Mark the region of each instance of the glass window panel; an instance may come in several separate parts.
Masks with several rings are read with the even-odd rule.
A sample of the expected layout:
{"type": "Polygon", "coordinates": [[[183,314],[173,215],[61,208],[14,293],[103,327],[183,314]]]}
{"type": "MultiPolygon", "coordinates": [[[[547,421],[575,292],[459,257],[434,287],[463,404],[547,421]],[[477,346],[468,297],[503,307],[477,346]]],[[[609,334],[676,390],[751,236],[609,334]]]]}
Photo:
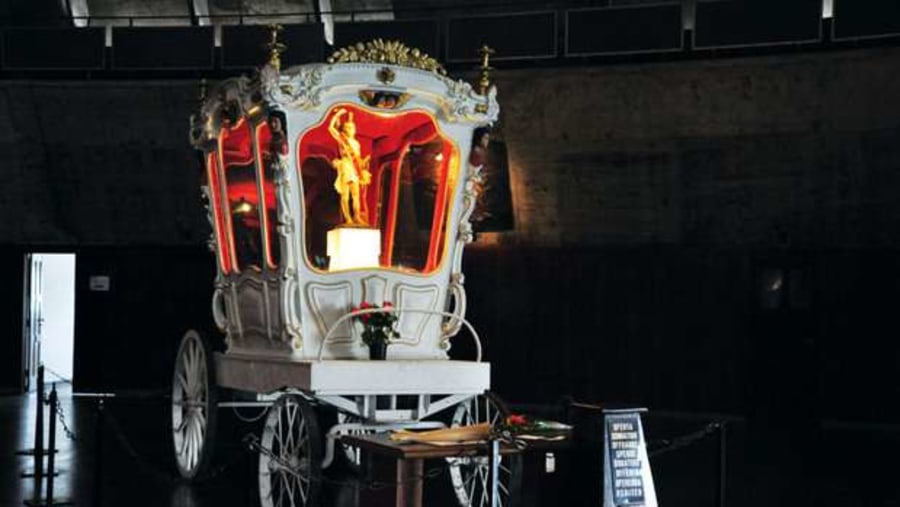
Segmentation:
{"type": "Polygon", "coordinates": [[[232,272],[231,251],[231,243],[224,220],[221,203],[222,189],[219,181],[218,158],[217,152],[212,152],[208,154],[206,162],[207,174],[207,179],[210,200],[209,205],[213,215],[214,240],[216,241],[219,258],[220,268],[224,274],[232,272]]]}
{"type": "Polygon", "coordinates": [[[281,112],[270,112],[268,119],[257,126],[257,143],[259,155],[258,167],[261,171],[263,183],[262,187],[265,207],[262,216],[268,242],[267,249],[268,255],[267,262],[270,268],[276,268],[280,261],[280,244],[277,233],[277,202],[275,190],[275,174],[282,162],[281,157],[287,154],[287,132],[285,115],[281,112]]]}
{"type": "Polygon", "coordinates": [[[219,140],[220,162],[223,168],[227,196],[226,209],[226,220],[230,222],[232,257],[236,262],[236,268],[240,271],[249,267],[259,270],[263,259],[262,228],[257,185],[257,170],[254,161],[251,130],[247,121],[241,117],[234,126],[227,126],[222,129],[219,140]]]}
{"type": "Polygon", "coordinates": [[[426,274],[438,268],[446,255],[449,212],[458,171],[458,151],[453,143],[439,131],[433,118],[424,112],[375,112],[352,105],[334,106],[320,124],[307,131],[299,140],[298,159],[303,184],[306,215],[305,238],[307,260],[315,269],[330,270],[353,267],[379,267],[426,274]],[[354,250],[374,248],[374,253],[364,256],[375,261],[359,264],[338,262],[338,229],[343,243],[348,239],[377,238],[374,245],[364,242],[366,246],[353,246],[354,250]]]}

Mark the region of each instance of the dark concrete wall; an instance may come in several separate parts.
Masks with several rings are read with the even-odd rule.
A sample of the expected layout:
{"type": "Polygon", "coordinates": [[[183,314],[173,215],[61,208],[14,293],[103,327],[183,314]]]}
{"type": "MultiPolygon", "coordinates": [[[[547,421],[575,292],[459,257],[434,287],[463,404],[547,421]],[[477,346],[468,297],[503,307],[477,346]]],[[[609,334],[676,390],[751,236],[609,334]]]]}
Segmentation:
{"type": "Polygon", "coordinates": [[[900,51],[893,49],[612,67],[533,70],[498,72],[503,128],[509,148],[518,230],[504,239],[517,244],[548,246],[664,243],[687,244],[804,246],[898,246],[900,208],[892,192],[900,184],[898,136],[900,132],[900,98],[895,85],[900,77],[900,51]]]}
{"type": "Polygon", "coordinates": [[[7,217],[0,225],[2,243],[58,245],[174,245],[199,244],[209,235],[202,205],[198,207],[202,172],[199,160],[187,141],[188,118],[196,101],[196,83],[30,82],[0,82],[0,145],[5,192],[0,193],[0,216],[7,217]]]}
{"type": "MultiPolygon", "coordinates": [[[[891,377],[900,354],[892,307],[900,295],[898,249],[900,135],[900,49],[883,48],[842,52],[583,68],[499,71],[497,77],[503,109],[502,136],[508,146],[516,230],[481,235],[465,258],[471,318],[483,333],[500,392],[515,400],[554,400],[567,393],[589,401],[619,401],[672,409],[719,410],[763,416],[795,399],[796,410],[837,417],[850,407],[855,417],[882,420],[900,418],[883,400],[896,398],[898,388],[891,377]],[[785,272],[785,304],[767,310],[760,302],[761,279],[772,268],[785,272]]],[[[176,272],[186,282],[202,288],[183,292],[200,300],[186,318],[163,312],[174,326],[141,329],[139,338],[128,337],[121,324],[143,322],[148,308],[178,289],[152,290],[152,277],[165,278],[174,263],[196,266],[213,260],[200,250],[208,232],[199,198],[199,162],[186,141],[187,119],[193,109],[195,82],[120,83],[116,82],[49,83],[16,81],[0,84],[0,142],[7,184],[0,198],[0,235],[7,244],[95,245],[100,261],[127,270],[121,305],[85,300],[78,310],[94,321],[90,331],[80,331],[81,354],[105,373],[88,378],[91,386],[165,383],[170,365],[161,358],[174,348],[182,324],[207,319],[209,272],[193,268],[176,272]],[[145,342],[159,348],[144,370],[133,369],[127,352],[145,342]]],[[[20,264],[9,264],[6,274],[16,274],[20,264]]]]}

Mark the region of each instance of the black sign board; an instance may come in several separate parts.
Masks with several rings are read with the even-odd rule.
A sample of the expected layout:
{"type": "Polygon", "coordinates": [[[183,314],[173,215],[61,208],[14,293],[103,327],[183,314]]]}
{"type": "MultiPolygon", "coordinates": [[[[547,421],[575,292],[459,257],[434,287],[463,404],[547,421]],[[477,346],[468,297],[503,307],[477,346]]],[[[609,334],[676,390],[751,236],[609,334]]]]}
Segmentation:
{"type": "Polygon", "coordinates": [[[615,410],[605,411],[604,432],[604,507],[630,507],[634,506],[657,507],[657,502],[644,439],[641,421],[641,409],[633,410],[615,410]]]}

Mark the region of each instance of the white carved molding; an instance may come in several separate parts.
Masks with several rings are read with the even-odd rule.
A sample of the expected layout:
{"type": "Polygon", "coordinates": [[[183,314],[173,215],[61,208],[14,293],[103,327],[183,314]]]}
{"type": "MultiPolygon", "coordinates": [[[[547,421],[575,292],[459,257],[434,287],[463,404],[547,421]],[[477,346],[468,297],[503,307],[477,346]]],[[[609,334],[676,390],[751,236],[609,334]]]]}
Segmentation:
{"type": "Polygon", "coordinates": [[[420,313],[405,313],[403,309],[424,310],[435,311],[439,298],[441,288],[437,285],[417,286],[401,283],[394,285],[394,303],[399,312],[398,322],[396,327],[402,337],[394,343],[412,345],[419,345],[422,341],[422,336],[428,323],[436,317],[432,315],[420,313]]]}

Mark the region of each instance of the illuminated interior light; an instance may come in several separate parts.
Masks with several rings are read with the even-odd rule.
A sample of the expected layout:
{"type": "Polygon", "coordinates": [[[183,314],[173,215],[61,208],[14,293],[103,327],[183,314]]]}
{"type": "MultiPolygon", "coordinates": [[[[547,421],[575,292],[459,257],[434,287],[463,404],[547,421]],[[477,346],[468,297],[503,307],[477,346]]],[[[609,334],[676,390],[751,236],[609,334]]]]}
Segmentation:
{"type": "Polygon", "coordinates": [[[254,210],[254,206],[248,202],[242,197],[239,202],[232,207],[232,213],[237,214],[249,214],[254,210]]]}
{"type": "Polygon", "coordinates": [[[435,155],[434,160],[440,162],[441,160],[442,162],[444,158],[443,153],[437,153],[439,154],[435,155]]]}
{"type": "Polygon", "coordinates": [[[379,267],[379,258],[381,251],[381,235],[378,229],[352,227],[338,227],[327,232],[327,254],[330,259],[329,266],[329,271],[334,271],[361,268],[372,268],[379,267]]]}

